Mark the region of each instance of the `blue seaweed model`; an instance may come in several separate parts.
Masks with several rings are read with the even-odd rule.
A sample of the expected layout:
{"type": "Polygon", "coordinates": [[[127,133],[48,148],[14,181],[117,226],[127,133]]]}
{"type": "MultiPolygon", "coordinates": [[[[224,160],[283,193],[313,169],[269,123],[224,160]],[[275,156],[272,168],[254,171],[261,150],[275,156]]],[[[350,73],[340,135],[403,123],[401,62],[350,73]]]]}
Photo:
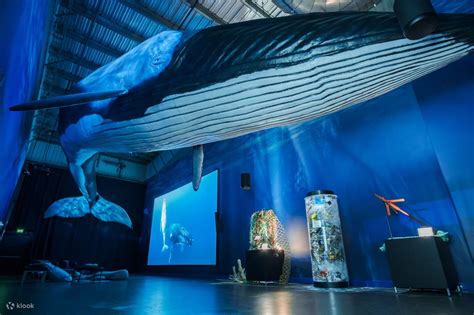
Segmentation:
{"type": "Polygon", "coordinates": [[[447,65],[472,52],[474,44],[474,15],[441,15],[437,31],[421,40],[413,41],[404,38],[394,13],[359,13],[351,12],[298,15],[272,19],[264,19],[204,29],[194,34],[188,34],[177,31],[165,31],[146,41],[121,57],[97,70],[76,85],[72,95],[13,106],[11,110],[22,110],[60,107],[60,141],[68,160],[70,170],[83,196],[59,200],[49,207],[44,216],[79,217],[89,213],[104,221],[114,221],[133,227],[130,219],[123,208],[102,198],[97,192],[95,178],[95,160],[98,152],[150,152],[194,146],[193,188],[198,189],[204,160],[203,144],[223,140],[274,127],[304,122],[373,98],[447,65]]]}

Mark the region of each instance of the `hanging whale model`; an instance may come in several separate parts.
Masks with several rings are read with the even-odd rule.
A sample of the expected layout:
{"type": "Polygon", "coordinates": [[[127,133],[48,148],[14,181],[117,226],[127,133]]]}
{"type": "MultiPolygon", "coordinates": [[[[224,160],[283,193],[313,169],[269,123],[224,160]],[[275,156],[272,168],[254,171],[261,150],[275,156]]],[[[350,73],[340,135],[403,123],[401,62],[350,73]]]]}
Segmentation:
{"type": "Polygon", "coordinates": [[[96,191],[95,165],[97,152],[151,152],[194,146],[194,166],[193,185],[196,190],[199,186],[204,155],[202,145],[231,138],[274,127],[299,123],[332,113],[383,94],[472,53],[474,49],[474,15],[440,15],[438,29],[432,34],[416,42],[405,38],[393,13],[357,13],[353,12],[298,15],[279,18],[257,20],[208,28],[192,34],[175,31],[165,31],[149,39],[111,63],[102,67],[75,85],[70,95],[13,106],[10,110],[35,110],[60,107],[60,142],[66,155],[70,170],[83,196],[56,201],[46,211],[45,216],[78,217],[90,213],[101,220],[118,222],[132,227],[131,220],[123,208],[102,198],[96,191]]]}

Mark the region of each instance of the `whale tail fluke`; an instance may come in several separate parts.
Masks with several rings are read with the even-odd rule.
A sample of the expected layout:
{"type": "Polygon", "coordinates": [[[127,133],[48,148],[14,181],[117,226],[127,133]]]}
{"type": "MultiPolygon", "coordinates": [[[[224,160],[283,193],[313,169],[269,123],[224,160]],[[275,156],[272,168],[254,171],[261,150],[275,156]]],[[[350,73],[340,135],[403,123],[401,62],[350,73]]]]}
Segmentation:
{"type": "Polygon", "coordinates": [[[123,208],[116,204],[106,200],[100,196],[99,199],[93,206],[91,210],[91,214],[100,220],[108,222],[115,222],[120,223],[125,225],[131,229],[134,229],[130,218],[127,213],[123,208]]]}
{"type": "Polygon", "coordinates": [[[79,197],[73,197],[61,199],[55,202],[49,206],[44,215],[44,218],[49,218],[55,216],[69,218],[76,218],[81,217],[85,215],[90,212],[89,205],[87,199],[83,196],[79,197]]]}
{"type": "Polygon", "coordinates": [[[93,205],[91,209],[87,200],[84,196],[79,197],[72,197],[61,199],[53,203],[46,211],[43,218],[49,218],[55,216],[67,218],[78,218],[90,213],[98,219],[107,222],[115,222],[123,224],[132,229],[133,227],[131,220],[125,210],[118,205],[99,197],[98,201],[93,205]]]}

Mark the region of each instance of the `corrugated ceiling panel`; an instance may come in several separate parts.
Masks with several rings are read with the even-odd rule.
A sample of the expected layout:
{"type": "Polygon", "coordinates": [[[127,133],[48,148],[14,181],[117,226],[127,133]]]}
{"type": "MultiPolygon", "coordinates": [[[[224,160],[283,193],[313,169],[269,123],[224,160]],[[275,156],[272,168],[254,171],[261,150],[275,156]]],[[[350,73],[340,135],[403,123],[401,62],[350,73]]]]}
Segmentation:
{"type": "Polygon", "coordinates": [[[282,11],[279,7],[274,4],[272,0],[254,0],[255,4],[261,7],[273,17],[285,16],[288,15],[288,14],[282,11]]]}
{"type": "Polygon", "coordinates": [[[92,48],[87,47],[84,52],[83,58],[90,60],[98,64],[103,65],[104,65],[116,59],[114,57],[104,53],[92,48]]]}
{"type": "Polygon", "coordinates": [[[35,143],[29,146],[29,150],[27,155],[27,159],[38,163],[54,165],[65,167],[67,167],[67,161],[62,149],[59,145],[55,144],[48,143],[43,141],[35,141],[35,143]]]}
{"type": "Polygon", "coordinates": [[[184,28],[188,30],[197,30],[209,27],[215,25],[215,23],[197,12],[197,11],[193,10],[183,25],[184,28]]]}

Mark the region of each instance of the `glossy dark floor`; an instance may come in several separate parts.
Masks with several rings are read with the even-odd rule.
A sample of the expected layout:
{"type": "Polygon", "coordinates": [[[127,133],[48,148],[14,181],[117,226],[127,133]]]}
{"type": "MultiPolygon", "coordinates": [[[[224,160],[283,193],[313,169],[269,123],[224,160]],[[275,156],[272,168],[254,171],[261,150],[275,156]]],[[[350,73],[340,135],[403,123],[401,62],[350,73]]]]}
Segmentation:
{"type": "Polygon", "coordinates": [[[436,293],[408,293],[396,295],[389,289],[358,289],[347,291],[326,291],[303,285],[292,285],[287,287],[243,285],[226,282],[182,279],[147,276],[135,276],[126,281],[113,282],[69,284],[65,283],[25,283],[22,288],[17,282],[10,280],[0,280],[0,315],[15,314],[215,314],[238,314],[242,313],[259,314],[413,314],[474,314],[474,294],[465,294],[449,298],[445,295],[436,293]],[[34,309],[8,310],[5,305],[9,302],[34,305],[34,309]]]}

